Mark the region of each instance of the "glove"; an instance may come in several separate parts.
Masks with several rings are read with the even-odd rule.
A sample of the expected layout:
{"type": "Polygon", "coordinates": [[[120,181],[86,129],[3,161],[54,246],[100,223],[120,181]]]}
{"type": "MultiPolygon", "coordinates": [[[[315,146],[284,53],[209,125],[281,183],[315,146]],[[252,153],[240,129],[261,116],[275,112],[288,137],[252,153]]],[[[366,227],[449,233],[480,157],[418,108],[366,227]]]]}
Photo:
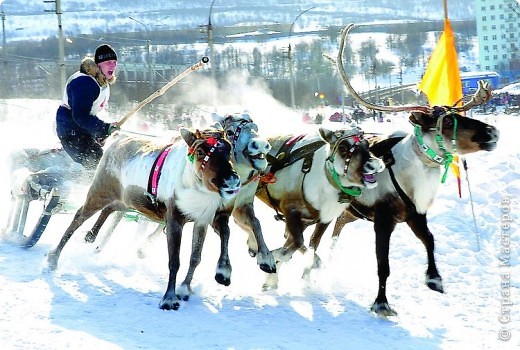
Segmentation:
{"type": "Polygon", "coordinates": [[[120,128],[115,121],[114,123],[110,123],[107,130],[107,136],[109,136],[113,133],[119,130],[120,130],[120,128]]]}

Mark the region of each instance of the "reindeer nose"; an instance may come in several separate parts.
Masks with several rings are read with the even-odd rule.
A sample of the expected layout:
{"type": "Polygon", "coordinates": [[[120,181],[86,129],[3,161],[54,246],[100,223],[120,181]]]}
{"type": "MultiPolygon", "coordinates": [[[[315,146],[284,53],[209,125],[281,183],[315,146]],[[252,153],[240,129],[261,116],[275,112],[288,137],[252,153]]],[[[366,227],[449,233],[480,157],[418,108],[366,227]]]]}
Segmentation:
{"type": "Polygon", "coordinates": [[[371,158],[365,163],[364,168],[364,172],[367,173],[373,174],[374,173],[379,173],[383,171],[385,167],[384,162],[378,158],[371,158]]]}
{"type": "Polygon", "coordinates": [[[486,133],[490,138],[490,139],[494,141],[499,139],[500,132],[496,127],[492,126],[488,126],[486,132],[486,133]]]}
{"type": "Polygon", "coordinates": [[[254,139],[249,143],[248,147],[249,151],[253,153],[257,153],[258,152],[263,153],[267,153],[271,150],[271,146],[268,142],[258,139],[254,139]]]}

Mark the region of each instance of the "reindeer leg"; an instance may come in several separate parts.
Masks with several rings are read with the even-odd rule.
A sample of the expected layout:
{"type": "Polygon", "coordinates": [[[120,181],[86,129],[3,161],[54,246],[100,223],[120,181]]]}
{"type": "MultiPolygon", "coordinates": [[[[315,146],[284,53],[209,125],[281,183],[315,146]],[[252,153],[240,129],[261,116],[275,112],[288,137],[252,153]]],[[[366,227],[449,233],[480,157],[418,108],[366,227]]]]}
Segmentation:
{"type": "Polygon", "coordinates": [[[337,241],[341,232],[346,224],[356,221],[358,218],[353,215],[349,212],[347,208],[337,219],[333,229],[332,240],[332,245],[331,247],[333,250],[337,243],[337,241]]]}
{"type": "MultiPolygon", "coordinates": [[[[93,243],[96,239],[98,234],[101,227],[105,222],[108,217],[115,209],[109,206],[103,209],[100,214],[98,218],[92,228],[86,233],[85,238],[85,242],[89,243],[93,243]]],[[[116,216],[112,222],[111,229],[115,229],[114,222],[116,226],[122,218],[122,214],[117,216],[116,216]]],[[[112,232],[109,230],[106,234],[110,236],[112,232]]]]}
{"type": "Polygon", "coordinates": [[[321,259],[316,252],[318,246],[322,236],[330,224],[330,222],[326,223],[318,222],[316,225],[311,237],[311,241],[309,246],[309,250],[308,254],[312,257],[307,263],[307,265],[304,270],[302,278],[308,279],[312,270],[321,267],[321,259]]]}
{"type": "Polygon", "coordinates": [[[396,226],[396,222],[391,214],[390,208],[380,206],[377,208],[374,220],[374,227],[376,238],[376,253],[378,270],[379,284],[378,294],[371,309],[372,311],[381,316],[394,316],[398,314],[389,305],[386,295],[386,281],[390,274],[389,259],[388,261],[390,238],[392,233],[396,226]]]}
{"type": "Polygon", "coordinates": [[[273,255],[269,250],[264,240],[259,220],[256,218],[252,203],[249,203],[235,208],[233,215],[236,223],[246,231],[250,232],[250,236],[248,240],[248,244],[250,248],[250,256],[251,254],[251,247],[250,240],[256,242],[256,251],[257,263],[262,271],[269,273],[273,273],[276,272],[276,264],[273,255]],[[251,231],[254,236],[254,241],[251,236],[251,231]]]}
{"type": "Polygon", "coordinates": [[[221,241],[221,253],[218,262],[216,271],[215,280],[220,284],[227,286],[229,286],[231,282],[231,273],[232,269],[229,258],[228,253],[228,244],[230,235],[229,222],[229,212],[217,212],[212,225],[215,231],[219,234],[221,241]]]}
{"type": "Polygon", "coordinates": [[[145,258],[146,256],[146,252],[148,249],[152,244],[164,231],[164,225],[162,224],[158,224],[157,228],[146,238],[144,242],[139,249],[138,248],[137,254],[139,258],[145,258]]]}
{"type": "Polygon", "coordinates": [[[278,278],[279,270],[283,262],[287,262],[291,259],[294,252],[300,249],[304,248],[304,244],[303,231],[305,228],[301,218],[301,214],[297,208],[290,208],[284,215],[286,218],[286,228],[285,233],[286,241],[283,247],[273,250],[272,253],[276,261],[276,273],[268,274],[263,286],[263,290],[276,289],[278,285],[278,278]]]}
{"type": "Polygon", "coordinates": [[[420,214],[416,212],[408,218],[407,223],[414,233],[422,242],[426,248],[428,260],[428,267],[426,273],[425,284],[431,289],[444,294],[442,279],[438,272],[436,265],[434,254],[434,238],[427,225],[427,219],[426,214],[420,214]]]}
{"type": "Polygon", "coordinates": [[[73,234],[82,224],[99,210],[99,208],[85,204],[83,207],[79,208],[75,215],[73,220],[69,226],[66,230],[59,243],[57,247],[49,253],[47,258],[48,264],[50,270],[56,270],[60,254],[66,244],[69,240],[73,234]]]}
{"type": "Polygon", "coordinates": [[[190,260],[190,263],[187,274],[184,280],[177,290],[177,296],[181,299],[185,301],[189,300],[189,296],[192,292],[191,288],[191,284],[195,270],[200,263],[201,259],[201,255],[206,235],[207,230],[207,226],[194,226],[193,233],[192,244],[192,248],[190,260]]]}
{"type": "Polygon", "coordinates": [[[159,308],[166,310],[177,310],[180,306],[180,301],[175,292],[176,282],[176,278],[180,264],[180,249],[183,227],[186,222],[186,218],[178,210],[178,209],[171,204],[169,206],[167,211],[166,228],[167,241],[169,260],[169,278],[166,291],[159,304],[159,308]]]}
{"type": "MultiPolygon", "coordinates": [[[[101,240],[96,248],[96,252],[101,252],[107,244],[116,228],[121,221],[124,216],[125,212],[120,208],[114,208],[115,213],[112,217],[110,224],[107,229],[101,240]]],[[[104,222],[101,222],[98,229],[97,235],[100,229],[104,222]]],[[[101,220],[99,218],[96,224],[101,220]]],[[[85,239],[87,239],[88,233],[85,239]]],[[[96,236],[93,237],[96,239],[96,236]]],[[[93,228],[92,230],[94,230],[94,226],[93,228]]]]}

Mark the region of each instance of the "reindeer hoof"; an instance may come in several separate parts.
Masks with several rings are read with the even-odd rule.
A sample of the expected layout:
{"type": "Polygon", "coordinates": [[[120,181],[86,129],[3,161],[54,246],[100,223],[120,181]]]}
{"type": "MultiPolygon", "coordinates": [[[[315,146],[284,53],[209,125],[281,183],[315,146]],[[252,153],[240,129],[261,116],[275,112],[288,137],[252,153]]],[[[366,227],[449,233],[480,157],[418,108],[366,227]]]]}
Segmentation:
{"type": "Polygon", "coordinates": [[[252,256],[253,258],[256,257],[256,252],[254,250],[250,249],[248,249],[248,252],[251,258],[252,256]]]}
{"type": "Polygon", "coordinates": [[[262,253],[260,252],[257,256],[257,262],[261,270],[267,273],[276,273],[276,263],[273,255],[269,251],[266,253],[262,253]]]}
{"type": "Polygon", "coordinates": [[[160,309],[165,310],[178,310],[180,306],[180,303],[178,299],[176,298],[172,300],[172,299],[163,298],[160,303],[159,305],[160,309]]]}
{"type": "Polygon", "coordinates": [[[397,316],[397,312],[391,308],[387,302],[380,303],[375,301],[371,308],[371,311],[375,313],[379,316],[386,317],[393,316],[397,316]]]}
{"type": "Polygon", "coordinates": [[[47,257],[47,260],[48,268],[50,271],[54,271],[57,269],[58,261],[58,257],[56,253],[54,252],[50,252],[47,257]]]}
{"type": "Polygon", "coordinates": [[[86,243],[93,243],[95,241],[96,237],[97,236],[93,234],[92,230],[89,230],[86,234],[84,239],[86,243]]]}
{"type": "Polygon", "coordinates": [[[259,266],[262,271],[268,273],[276,273],[276,267],[274,267],[269,264],[260,264],[259,266]]]}
{"type": "Polygon", "coordinates": [[[215,279],[218,283],[223,285],[225,286],[229,286],[231,283],[231,281],[229,277],[225,277],[224,275],[220,273],[216,273],[215,278],[215,279]]]}
{"type": "Polygon", "coordinates": [[[192,290],[190,286],[187,284],[182,283],[177,289],[176,287],[176,292],[177,298],[183,301],[188,301],[191,294],[192,294],[192,290]]]}
{"type": "Polygon", "coordinates": [[[443,287],[442,280],[440,276],[433,278],[429,278],[427,275],[425,282],[426,285],[432,290],[442,293],[444,293],[443,287]]]}

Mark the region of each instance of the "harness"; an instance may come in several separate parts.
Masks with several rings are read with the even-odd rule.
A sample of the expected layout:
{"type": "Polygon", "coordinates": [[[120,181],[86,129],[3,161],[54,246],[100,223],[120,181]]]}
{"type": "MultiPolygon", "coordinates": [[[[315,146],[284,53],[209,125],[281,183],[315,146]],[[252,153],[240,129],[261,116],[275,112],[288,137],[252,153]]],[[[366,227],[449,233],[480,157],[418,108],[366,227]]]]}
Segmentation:
{"type": "Polygon", "coordinates": [[[146,195],[151,199],[153,205],[156,205],[157,201],[157,192],[158,184],[161,174],[165,159],[171,150],[173,144],[171,144],[162,149],[158,156],[155,160],[150,173],[148,183],[147,191],[146,195]]]}
{"type": "MultiPolygon", "coordinates": [[[[265,188],[266,194],[271,206],[276,212],[275,219],[285,221],[283,214],[281,213],[278,205],[272,197],[269,191],[267,184],[276,182],[275,173],[280,170],[291,165],[296,162],[303,159],[301,171],[304,175],[301,184],[301,188],[302,198],[306,206],[312,217],[318,217],[320,212],[310,205],[306,199],[303,187],[306,176],[312,167],[314,153],[326,144],[323,140],[314,141],[297,149],[292,151],[296,143],[305,137],[305,135],[287,137],[275,156],[268,154],[266,158],[271,165],[268,174],[264,175],[265,188]]],[[[363,135],[358,129],[356,132],[340,136],[331,149],[330,155],[326,158],[327,170],[326,175],[327,179],[332,186],[338,187],[340,189],[338,202],[343,203],[350,203],[354,197],[361,195],[362,189],[355,187],[346,187],[341,184],[338,174],[333,165],[333,159],[339,145],[344,140],[350,138],[354,138],[354,143],[349,150],[349,153],[345,159],[345,164],[344,173],[348,173],[348,167],[351,159],[355,151],[363,139],[363,135]]],[[[315,219],[311,224],[315,223],[319,219],[315,219]]]]}
{"type": "MultiPolygon", "coordinates": [[[[262,176],[262,181],[266,183],[265,188],[266,194],[271,206],[276,212],[275,219],[278,221],[285,221],[285,217],[280,211],[278,204],[272,197],[269,191],[267,184],[277,182],[275,173],[284,168],[289,166],[303,158],[302,170],[305,179],[306,174],[311,170],[314,153],[326,143],[323,140],[315,141],[301,147],[293,152],[292,151],[296,143],[305,137],[305,135],[299,135],[297,136],[291,136],[287,137],[278,151],[275,156],[267,153],[266,158],[270,166],[268,173],[262,176]]],[[[303,195],[303,200],[307,208],[313,217],[320,213],[309,204],[303,195]]],[[[304,180],[302,180],[302,187],[301,192],[303,193],[303,184],[304,180]]]]}
{"type": "MultiPolygon", "coordinates": [[[[170,152],[172,148],[173,144],[169,144],[161,151],[155,160],[150,172],[147,189],[146,196],[150,198],[152,205],[157,206],[157,192],[159,180],[161,175],[163,166],[166,158],[170,152]]],[[[203,172],[209,159],[212,154],[218,147],[220,141],[214,137],[210,137],[205,140],[211,147],[202,160],[201,166],[203,172]]],[[[193,145],[189,148],[187,156],[189,161],[193,162],[195,157],[194,152],[194,147],[193,145]]]]}
{"type": "Polygon", "coordinates": [[[443,154],[441,155],[437,154],[434,149],[425,144],[422,135],[420,125],[414,125],[414,129],[415,139],[414,146],[419,157],[423,156],[431,165],[425,162],[426,165],[433,167],[444,166],[445,170],[441,179],[441,183],[445,183],[449,167],[453,160],[453,154],[447,150],[442,136],[442,132],[444,120],[445,117],[452,117],[453,123],[453,131],[451,140],[451,144],[454,151],[456,151],[456,142],[457,120],[454,116],[455,112],[453,110],[440,107],[435,107],[434,113],[441,113],[437,120],[436,127],[429,130],[436,131],[435,140],[439,149],[443,154]]]}
{"type": "MultiPolygon", "coordinates": [[[[453,160],[453,154],[447,150],[442,137],[442,130],[445,117],[452,116],[453,124],[453,131],[451,141],[452,148],[456,151],[456,142],[457,120],[454,116],[455,112],[449,109],[441,108],[436,107],[436,112],[441,113],[437,120],[436,127],[429,130],[436,130],[435,140],[439,149],[444,153],[441,155],[437,154],[434,149],[425,144],[422,135],[420,125],[414,125],[414,133],[415,137],[413,145],[418,156],[423,158],[423,163],[427,166],[435,167],[444,166],[445,170],[441,179],[441,184],[446,181],[447,174],[449,167],[453,160]]],[[[389,173],[392,183],[398,194],[408,208],[413,212],[417,211],[415,205],[399,184],[395,176],[392,166],[395,162],[391,149],[404,138],[402,137],[392,137],[370,146],[370,151],[376,156],[382,158],[389,173]]],[[[350,208],[360,217],[367,220],[369,219],[351,203],[350,208]]]]}
{"type": "MultiPolygon", "coordinates": [[[[253,122],[243,119],[239,124],[233,134],[230,141],[233,149],[233,153],[236,161],[237,157],[237,149],[236,144],[244,127],[248,124],[253,122]]],[[[252,170],[248,176],[245,182],[242,183],[242,186],[249,184],[251,181],[260,179],[259,173],[258,173],[254,170],[252,170]]]]}

